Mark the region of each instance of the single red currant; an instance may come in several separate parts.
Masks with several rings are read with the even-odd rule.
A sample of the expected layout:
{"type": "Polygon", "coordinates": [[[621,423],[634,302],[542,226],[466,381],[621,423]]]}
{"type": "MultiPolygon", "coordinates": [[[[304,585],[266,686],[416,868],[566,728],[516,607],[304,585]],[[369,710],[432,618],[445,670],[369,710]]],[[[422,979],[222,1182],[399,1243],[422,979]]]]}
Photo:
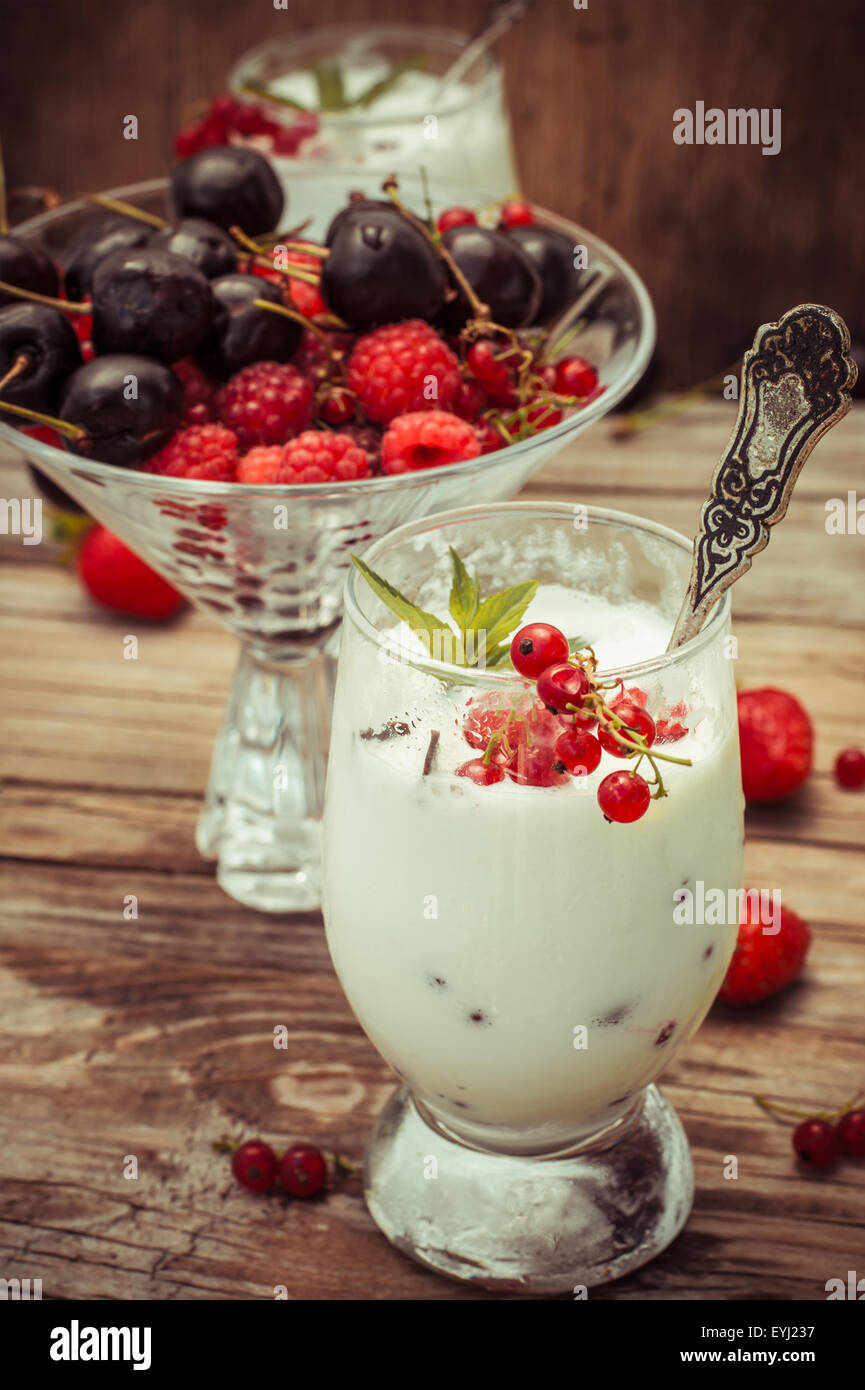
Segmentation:
{"type": "Polygon", "coordinates": [[[504,202],[500,212],[499,227],[507,227],[533,225],[534,217],[531,205],[523,199],[513,198],[504,202]]]}
{"type": "Polygon", "coordinates": [[[535,680],[550,666],[567,662],[569,651],[567,637],[556,627],[543,621],[525,625],[513,637],[510,650],[511,662],[518,673],[535,680]]]}
{"type": "Polygon", "coordinates": [[[237,1181],[249,1190],[259,1192],[267,1191],[273,1184],[277,1174],[278,1162],[275,1152],[266,1142],[259,1140],[251,1140],[242,1145],[233,1153],[231,1166],[233,1174],[237,1181]]]}
{"type": "Polygon", "coordinates": [[[468,369],[478,382],[487,389],[506,390],[510,380],[507,368],[497,357],[495,344],[489,339],[480,339],[469,346],[466,358],[468,369]]]}
{"type": "Polygon", "coordinates": [[[835,774],[839,785],[847,789],[856,790],[865,785],[865,752],[857,748],[850,747],[838,754],[835,763],[835,774]]]}
{"type": "Polygon", "coordinates": [[[595,736],[581,729],[572,729],[560,735],[555,744],[555,756],[571,774],[585,776],[596,770],[602,755],[601,745],[595,736]]]}
{"type": "Polygon", "coordinates": [[[452,411],[461,418],[473,423],[477,420],[487,405],[487,397],[480,385],[470,381],[462,381],[451,407],[452,411]]]}
{"type": "MultiPolygon", "coordinates": [[[[626,728],[620,731],[626,735],[634,735],[645,740],[647,746],[651,746],[655,739],[655,722],[646,712],[635,705],[627,703],[617,705],[614,712],[625,724],[626,728]]],[[[619,757],[634,756],[633,751],[629,750],[618,741],[609,727],[600,727],[598,737],[602,747],[608,752],[619,757]]]]}
{"type": "Polygon", "coordinates": [[[321,401],[318,411],[320,418],[329,424],[334,425],[347,423],[355,416],[356,398],[353,393],[343,387],[335,386],[321,401]]]}
{"type": "Polygon", "coordinates": [[[477,758],[468,761],[456,769],[456,776],[466,777],[478,786],[487,786],[504,780],[505,773],[502,767],[496,762],[490,761],[486,762],[481,758],[477,758]]]}
{"type": "Polygon", "coordinates": [[[557,715],[569,713],[568,706],[579,706],[584,696],[589,692],[590,682],[585,672],[579,667],[566,662],[561,662],[544,669],[538,678],[537,687],[538,695],[548,709],[557,715]]]}
{"type": "Polygon", "coordinates": [[[848,1112],[839,1120],[835,1127],[835,1134],[842,1153],[850,1157],[861,1158],[865,1157],[865,1110],[857,1109],[848,1112]]]}
{"type": "Polygon", "coordinates": [[[291,1146],[284,1154],[279,1165],[279,1178],[285,1190],[295,1197],[309,1197],[315,1195],[324,1187],[327,1176],[327,1166],[324,1154],[316,1146],[300,1143],[291,1146]]]}
{"type": "Polygon", "coordinates": [[[641,818],[648,808],[651,797],[648,784],[640,775],[630,771],[623,770],[609,774],[604,778],[598,789],[597,797],[600,808],[607,819],[619,823],[632,823],[641,818]]]}
{"type": "Polygon", "coordinates": [[[454,206],[446,209],[439,215],[436,225],[438,232],[443,233],[455,227],[477,224],[477,217],[472,210],[464,207],[454,206]]]}
{"type": "Polygon", "coordinates": [[[792,1135],[792,1143],[794,1151],[801,1162],[815,1169],[826,1169],[835,1162],[837,1155],[837,1144],[835,1132],[831,1124],[824,1120],[814,1118],[803,1122],[796,1127],[792,1135]]]}
{"type": "Polygon", "coordinates": [[[542,787],[548,787],[560,785],[567,781],[567,772],[563,771],[555,755],[554,746],[546,743],[534,743],[520,742],[513,755],[505,764],[505,770],[508,776],[519,785],[542,787]]]}
{"type": "Polygon", "coordinates": [[[596,369],[585,359],[578,356],[571,356],[560,360],[556,365],[555,388],[558,394],[579,398],[588,397],[597,385],[598,379],[596,369]]]}

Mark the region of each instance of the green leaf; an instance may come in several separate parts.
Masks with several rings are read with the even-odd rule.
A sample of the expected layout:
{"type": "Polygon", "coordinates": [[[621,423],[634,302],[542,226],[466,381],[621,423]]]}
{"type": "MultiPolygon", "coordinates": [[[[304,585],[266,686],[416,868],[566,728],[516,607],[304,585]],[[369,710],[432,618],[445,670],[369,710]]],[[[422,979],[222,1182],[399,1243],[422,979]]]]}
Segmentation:
{"type": "Polygon", "coordinates": [[[427,65],[428,59],[423,52],[392,65],[386,74],[375,82],[361,94],[348,104],[348,106],[364,108],[368,107],[394,87],[399,80],[406,72],[414,70],[422,71],[427,65]]]}
{"type": "Polygon", "coordinates": [[[314,65],[313,72],[317,84],[319,109],[323,111],[336,111],[345,109],[346,104],[341,67],[335,62],[323,59],[314,65]]]}
{"type": "Polygon", "coordinates": [[[308,108],[298,101],[275,92],[264,83],[256,80],[250,80],[239,89],[241,94],[264,98],[269,101],[292,109],[307,112],[308,108]]]}
{"type": "Polygon", "coordinates": [[[568,639],[569,654],[572,655],[582,650],[586,647],[587,643],[585,637],[577,637],[568,639]]]}
{"type": "Polygon", "coordinates": [[[537,591],[538,580],[531,580],[508,588],[490,596],[481,603],[474,616],[471,626],[476,633],[485,632],[488,661],[491,650],[517,628],[529,604],[537,591]]]}
{"type": "Polygon", "coordinates": [[[430,638],[428,649],[436,659],[452,660],[452,664],[465,665],[463,645],[461,639],[446,622],[412,603],[397,589],[353,554],[350,559],[379,598],[395,615],[408,624],[413,632],[425,634],[430,638]]]}
{"type": "Polygon", "coordinates": [[[470,626],[479,606],[479,588],[477,577],[472,579],[461,558],[453,547],[449,547],[453,570],[453,578],[449,606],[451,615],[464,634],[470,626]]]}

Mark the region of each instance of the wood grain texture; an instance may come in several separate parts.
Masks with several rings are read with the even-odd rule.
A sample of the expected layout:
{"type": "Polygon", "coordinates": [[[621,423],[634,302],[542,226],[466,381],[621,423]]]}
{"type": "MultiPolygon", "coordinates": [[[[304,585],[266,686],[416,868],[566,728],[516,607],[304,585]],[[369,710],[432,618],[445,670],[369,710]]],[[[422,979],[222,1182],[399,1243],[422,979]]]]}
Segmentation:
{"type": "MultiPolygon", "coordinates": [[[[809,0],[644,0],[605,0],[576,11],[569,0],[536,0],[531,16],[500,43],[524,191],[540,202],[578,220],[620,249],[645,277],[658,310],[661,381],[677,387],[720,372],[750,344],[754,328],[797,302],[822,302],[838,308],[858,337],[865,339],[865,210],[856,178],[865,131],[858,91],[865,48],[860,0],[834,0],[830,17],[809,0]],[[782,149],[767,158],[755,146],[675,146],[672,112],[700,101],[708,106],[782,109],[782,149]]],[[[0,126],[12,184],[53,184],[68,193],[152,177],[168,167],[172,136],[189,104],[220,89],[236,57],[255,44],[329,23],[411,21],[470,31],[485,9],[481,0],[294,0],[286,11],[275,11],[270,0],[219,6],[208,0],[112,0],[42,0],[28,4],[5,0],[0,53],[0,126]],[[128,113],[139,117],[139,140],[123,140],[122,121],[128,113]]]]}
{"type": "MultiPolygon", "coordinates": [[[[269,1298],[279,1283],[296,1299],[485,1299],[415,1267],[386,1245],[366,1213],[357,1176],[347,1172],[326,1199],[302,1204],[244,1194],[209,1145],[221,1136],[311,1137],[356,1164],[393,1079],[354,1021],[329,964],[320,916],[272,917],[247,911],[221,893],[193,844],[195,818],[235,654],[233,641],[191,611],[170,626],[141,630],[139,661],[123,661],[120,642],[130,627],[91,608],[50,543],[25,549],[15,537],[0,536],[0,832],[3,920],[0,942],[0,1269],[7,1276],[42,1278],[45,1296],[136,1299],[269,1298]],[[123,1178],[125,1156],[138,1157],[139,1179],[123,1178]],[[273,1029],[285,1024],[289,1048],[274,1050],[273,1029]],[[139,918],[123,920],[123,901],[135,894],[139,918]]],[[[718,1007],[662,1079],[694,1147],[698,1197],[686,1230],[667,1253],[637,1274],[591,1295],[595,1299],[823,1299],[826,1280],[861,1268],[865,1241],[865,1169],[849,1162],[822,1181],[800,1175],[791,1159],[788,1129],[765,1118],[750,1099],[755,1092],[815,1110],[841,1102],[863,1085],[861,1000],[865,973],[865,800],[837,789],[830,770],[837,748],[860,739],[865,716],[863,538],[825,534],[825,500],[861,485],[865,408],[858,408],[816,449],[803,474],[787,520],[734,596],[740,682],[780,684],[801,694],[817,728],[816,775],[788,804],[748,812],[748,881],[781,885],[785,900],[810,920],[815,935],[807,973],[788,993],[742,1015],[718,1007]],[[738,1180],[722,1177],[730,1154],[739,1157],[738,1180]]],[[[726,441],[734,407],[709,401],[624,443],[614,443],[604,422],[562,453],[527,488],[526,496],[603,503],[693,529],[710,472],[726,441]]],[[[17,458],[0,453],[0,496],[22,495],[30,489],[17,458]]]]}

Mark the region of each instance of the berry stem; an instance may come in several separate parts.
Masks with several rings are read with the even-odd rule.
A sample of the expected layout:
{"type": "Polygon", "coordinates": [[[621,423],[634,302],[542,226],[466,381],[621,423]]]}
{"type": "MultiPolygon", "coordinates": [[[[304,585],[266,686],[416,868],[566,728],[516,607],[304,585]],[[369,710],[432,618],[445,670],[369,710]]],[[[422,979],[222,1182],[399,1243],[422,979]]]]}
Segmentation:
{"type": "MultiPolygon", "coordinates": [[[[251,253],[252,260],[255,264],[290,278],[300,280],[318,289],[319,283],[319,277],[309,269],[301,267],[290,268],[276,265],[273,260],[264,253],[263,249],[254,239],[250,237],[238,226],[232,226],[229,233],[243,248],[251,253]]],[[[288,247],[290,243],[274,243],[274,247],[280,245],[288,247]]]]}
{"type": "Polygon", "coordinates": [[[95,203],[108,209],[142,222],[148,223],[158,229],[163,229],[169,225],[167,220],[123,200],[115,199],[103,194],[96,194],[85,193],[78,195],[81,200],[95,203]]]}
{"type": "Polygon", "coordinates": [[[90,314],[93,306],[87,301],[80,303],[44,296],[35,292],[22,289],[16,286],[0,281],[0,291],[25,300],[58,309],[63,312],[90,314]]]}
{"type": "Polygon", "coordinates": [[[21,353],[16,358],[9,370],[0,381],[0,392],[11,381],[12,381],[30,366],[31,360],[26,353],[21,353]]]}
{"type": "Polygon", "coordinates": [[[6,402],[0,401],[0,410],[13,414],[38,424],[52,428],[57,432],[72,440],[79,440],[87,437],[87,432],[81,427],[27,408],[6,402]]]}
{"type": "Polygon", "coordinates": [[[491,317],[489,307],[480,300],[448,250],[443,244],[440,237],[406,208],[399,197],[397,180],[395,176],[391,176],[382,183],[382,189],[392,201],[399,212],[426,237],[436,253],[445,263],[459,287],[471,306],[474,318],[486,324],[491,317]]]}

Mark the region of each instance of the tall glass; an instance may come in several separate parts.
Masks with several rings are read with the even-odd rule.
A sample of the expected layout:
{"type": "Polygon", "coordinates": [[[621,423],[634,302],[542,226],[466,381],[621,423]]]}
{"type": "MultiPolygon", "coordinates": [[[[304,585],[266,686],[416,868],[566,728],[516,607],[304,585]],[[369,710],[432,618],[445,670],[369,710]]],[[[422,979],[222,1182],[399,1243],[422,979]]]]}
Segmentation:
{"type": "Polygon", "coordinates": [[[289,181],[298,159],[348,166],[385,175],[397,168],[415,175],[424,166],[435,189],[440,181],[458,180],[503,195],[516,191],[517,183],[501,66],[491,50],[484,51],[455,82],[441,88],[441,78],[468,45],[469,36],[454,30],[411,24],[326,26],[298,36],[266,42],[242,56],[228,78],[232,91],[249,99],[250,90],[264,96],[269,115],[290,125],[295,115],[290,107],[266,100],[266,93],[296,101],[317,114],[317,128],[300,146],[294,158],[274,158],[281,175],[289,181]],[[347,104],[343,110],[320,111],[316,72],[330,74],[337,70],[347,104]],[[371,99],[358,103],[356,99],[368,93],[371,99]]]}
{"type": "Polygon", "coordinates": [[[368,1037],[403,1080],[376,1127],[367,1155],[366,1193],[374,1220],[400,1249],[443,1272],[491,1287],[551,1291],[604,1282],[643,1264],[670,1243],[688,1218],[694,1185],[687,1142],[675,1113],[652,1083],[703,1019],[721,982],[736,938],[736,913],[719,925],[680,925],[686,893],[739,892],[742,883],[743,813],[732,663],[728,658],[729,602],[726,597],[697,637],[672,653],[664,653],[686,584],[691,543],[666,528],[613,511],[556,504],[512,503],[452,511],[403,526],[366,551],[366,562],[425,610],[447,613],[452,545],[488,593],[530,578],[541,583],[528,617],[547,618],[614,658],[606,676],[638,691],[690,765],[662,764],[668,794],[632,825],[607,822],[596,799],[599,780],[627,764],[605,753],[597,772],[539,787],[510,780],[479,786],[456,769],[475,756],[484,712],[522,708],[531,687],[511,669],[469,670],[437,661],[408,636],[357,572],[349,577],[334,710],[325,815],[325,915],[332,962],[368,1037]]]}

